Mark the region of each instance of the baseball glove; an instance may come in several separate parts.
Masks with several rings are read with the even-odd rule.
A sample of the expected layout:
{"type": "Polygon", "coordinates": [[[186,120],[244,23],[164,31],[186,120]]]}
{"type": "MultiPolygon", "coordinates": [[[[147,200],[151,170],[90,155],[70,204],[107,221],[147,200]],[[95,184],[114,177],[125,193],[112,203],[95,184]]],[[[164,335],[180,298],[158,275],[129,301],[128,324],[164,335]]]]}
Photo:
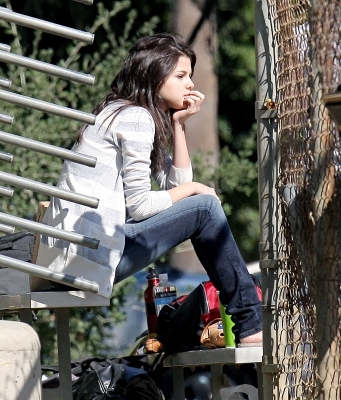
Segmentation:
{"type": "Polygon", "coordinates": [[[222,322],[221,319],[216,319],[212,321],[211,321],[204,329],[202,333],[200,341],[202,345],[209,348],[224,347],[225,347],[225,341],[222,322]]]}

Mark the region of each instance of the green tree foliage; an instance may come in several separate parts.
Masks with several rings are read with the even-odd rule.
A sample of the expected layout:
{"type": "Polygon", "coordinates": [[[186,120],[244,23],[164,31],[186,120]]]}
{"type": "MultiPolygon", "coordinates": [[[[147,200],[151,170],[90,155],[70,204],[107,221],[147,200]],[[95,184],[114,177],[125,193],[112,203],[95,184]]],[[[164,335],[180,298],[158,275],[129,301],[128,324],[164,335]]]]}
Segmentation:
{"type": "Polygon", "coordinates": [[[234,235],[244,257],[248,261],[258,259],[259,224],[258,203],[257,141],[254,105],[256,85],[255,72],[254,21],[254,9],[252,0],[218,0],[217,16],[218,20],[218,43],[217,66],[219,78],[219,131],[221,148],[220,163],[215,173],[215,180],[234,235]]]}

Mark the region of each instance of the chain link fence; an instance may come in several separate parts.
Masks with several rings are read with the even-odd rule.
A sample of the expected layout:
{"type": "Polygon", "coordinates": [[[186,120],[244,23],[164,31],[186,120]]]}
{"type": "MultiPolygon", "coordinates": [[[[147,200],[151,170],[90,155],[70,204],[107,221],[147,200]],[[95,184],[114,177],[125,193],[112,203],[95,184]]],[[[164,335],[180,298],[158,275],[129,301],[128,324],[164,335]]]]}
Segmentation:
{"type": "Polygon", "coordinates": [[[340,294],[341,272],[341,189],[340,122],[336,121],[339,112],[341,118],[341,98],[338,94],[341,76],[340,62],[341,56],[341,4],[339,0],[267,0],[269,46],[276,49],[271,72],[275,76],[276,98],[264,99],[264,109],[276,109],[277,139],[276,154],[277,176],[274,180],[277,196],[274,212],[279,221],[279,227],[273,239],[278,250],[276,260],[276,279],[271,295],[273,321],[271,329],[271,354],[266,355],[278,368],[272,372],[272,392],[265,387],[264,399],[341,399],[340,366],[340,294]]]}

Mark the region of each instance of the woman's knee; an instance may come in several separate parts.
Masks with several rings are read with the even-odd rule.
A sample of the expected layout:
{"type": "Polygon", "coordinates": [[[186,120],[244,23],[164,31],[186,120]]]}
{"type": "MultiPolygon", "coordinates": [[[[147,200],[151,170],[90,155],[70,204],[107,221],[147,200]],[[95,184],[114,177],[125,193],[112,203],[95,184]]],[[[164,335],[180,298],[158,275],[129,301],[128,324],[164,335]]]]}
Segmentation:
{"type": "Polygon", "coordinates": [[[211,212],[216,215],[225,216],[221,203],[215,196],[207,194],[201,194],[203,195],[198,195],[199,201],[199,206],[206,208],[211,212]]]}
{"type": "Polygon", "coordinates": [[[207,215],[205,216],[211,220],[213,220],[218,224],[222,223],[224,224],[228,223],[226,216],[219,200],[215,196],[207,194],[202,194],[192,197],[196,197],[196,206],[202,216],[207,215]]]}
{"type": "Polygon", "coordinates": [[[195,196],[192,197],[197,199],[198,205],[206,206],[210,209],[215,208],[221,208],[221,204],[219,200],[214,196],[209,194],[199,194],[195,196]]]}

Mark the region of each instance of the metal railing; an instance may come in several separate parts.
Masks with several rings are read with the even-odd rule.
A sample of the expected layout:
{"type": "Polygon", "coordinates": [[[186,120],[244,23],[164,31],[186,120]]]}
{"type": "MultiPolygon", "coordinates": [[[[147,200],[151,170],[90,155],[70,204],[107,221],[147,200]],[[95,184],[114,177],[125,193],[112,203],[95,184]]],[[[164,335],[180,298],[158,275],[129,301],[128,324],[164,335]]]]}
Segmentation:
{"type": "MultiPolygon", "coordinates": [[[[0,100],[19,106],[71,119],[90,125],[95,124],[95,118],[93,114],[55,104],[9,91],[12,82],[6,78],[0,78],[0,100]]],[[[0,43],[0,62],[30,69],[62,79],[85,85],[94,85],[95,77],[83,73],[12,53],[10,45],[0,43]]],[[[0,212],[0,231],[6,233],[12,233],[19,228],[60,239],[91,248],[97,249],[99,244],[97,239],[45,225],[45,224],[24,219],[0,212]]],[[[94,39],[93,34],[21,14],[0,6],[0,20],[88,44],[92,43],[94,39]]],[[[3,183],[49,196],[53,196],[93,208],[98,207],[98,199],[62,189],[30,179],[0,171],[0,181],[3,183]]],[[[75,152],[39,141],[6,132],[0,131],[0,142],[20,147],[85,165],[91,168],[96,166],[96,158],[75,152]]],[[[94,293],[98,293],[98,284],[78,277],[55,272],[41,266],[17,260],[0,254],[0,265],[11,268],[42,278],[66,284],[76,288],[94,293]]],[[[12,125],[14,120],[12,116],[0,113],[0,122],[12,125]]],[[[0,187],[0,196],[13,197],[13,189],[5,187],[0,187]]],[[[1,151],[0,156],[0,161],[12,162],[14,155],[1,151]]],[[[86,5],[92,5],[93,0],[73,0],[86,5]]]]}

